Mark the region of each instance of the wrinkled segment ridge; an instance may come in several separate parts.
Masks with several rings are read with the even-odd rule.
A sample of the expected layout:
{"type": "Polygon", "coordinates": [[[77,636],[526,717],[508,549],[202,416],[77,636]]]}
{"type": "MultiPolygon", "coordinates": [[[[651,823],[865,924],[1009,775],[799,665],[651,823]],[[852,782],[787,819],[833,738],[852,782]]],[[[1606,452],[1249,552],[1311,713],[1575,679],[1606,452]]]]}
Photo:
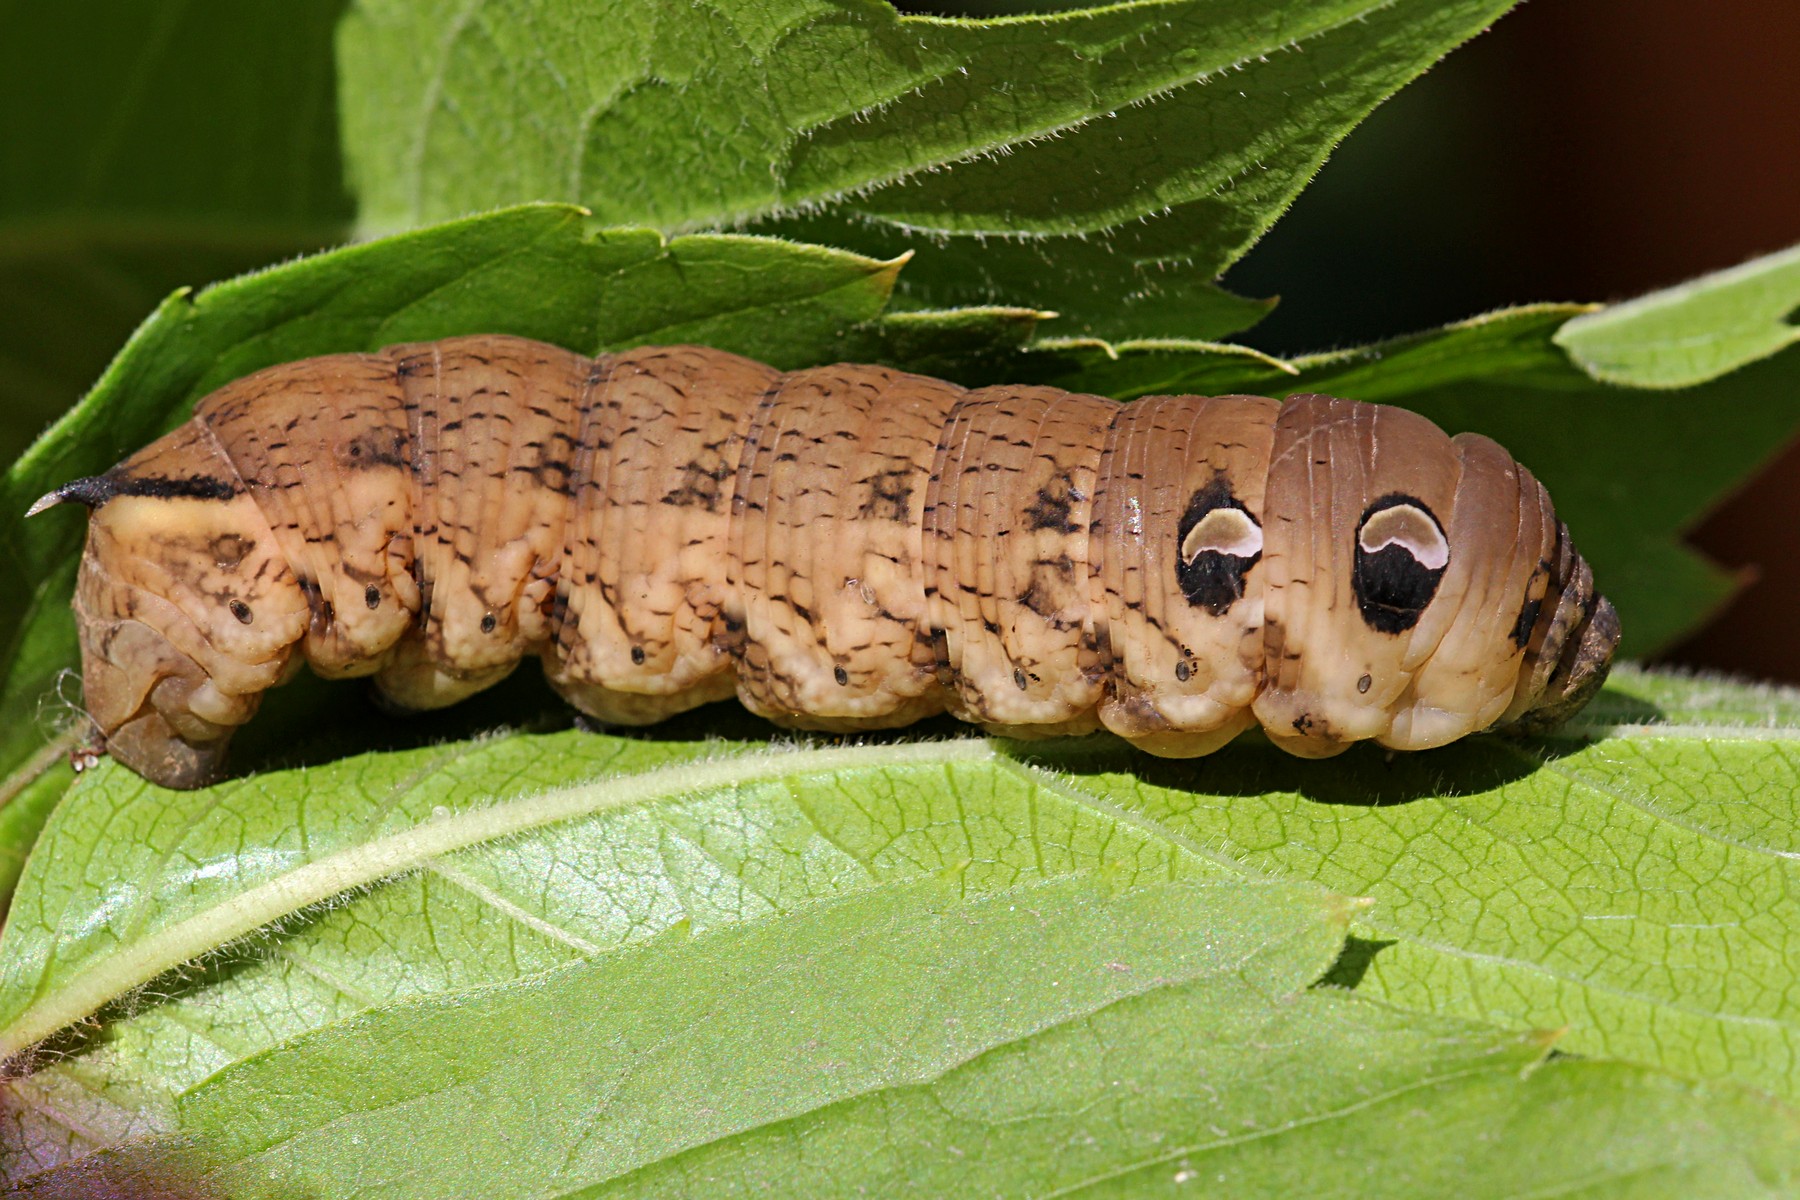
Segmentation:
{"type": "Polygon", "coordinates": [[[95,508],[77,597],[89,707],[115,756],[162,784],[191,787],[213,778],[230,732],[303,662],[326,677],[367,676],[391,708],[441,708],[492,684],[533,655],[568,702],[609,725],[641,725],[728,695],[779,725],[839,731],[901,726],[941,710],[1014,738],[1108,730],[1162,756],[1208,754],[1255,724],[1291,753],[1320,758],[1367,739],[1397,749],[1425,749],[1501,723],[1544,729],[1580,707],[1605,674],[1618,626],[1540,485],[1499,446],[1398,409],[1330,397],[1152,396],[1127,405],[1041,386],[963,387],[878,366],[843,364],[786,372],[701,346],[645,347],[593,358],[511,336],[473,336],[285,364],[232,383],[199,403],[191,421],[105,475],[52,493],[95,508]]]}

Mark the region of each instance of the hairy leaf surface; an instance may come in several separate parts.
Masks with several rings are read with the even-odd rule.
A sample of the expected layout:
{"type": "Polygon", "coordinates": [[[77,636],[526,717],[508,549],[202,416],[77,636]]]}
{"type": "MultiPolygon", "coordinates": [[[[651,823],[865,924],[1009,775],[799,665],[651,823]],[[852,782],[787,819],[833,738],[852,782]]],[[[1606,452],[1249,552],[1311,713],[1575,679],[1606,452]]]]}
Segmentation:
{"type": "Polygon", "coordinates": [[[82,779],[50,822],[0,942],[0,1043],[9,1053],[52,1033],[9,1089],[4,1147],[19,1174],[59,1170],[104,1148],[109,1171],[192,1172],[234,1194],[405,1195],[444,1184],[493,1195],[698,1189],[894,1187],[898,1178],[987,1178],[1005,1195],[1068,1187],[1139,1189],[1210,1177],[1273,1195],[1349,1152],[1406,1168],[1396,1193],[1429,1195],[1477,1156],[1496,1196],[1616,1177],[1623,1194],[1780,1194],[1800,1157],[1793,1112],[1736,1085],[1800,1094],[1792,975],[1795,695],[1631,673],[1569,739],[1525,744],[1486,739],[1388,764],[1376,751],[1308,764],[1251,742],[1204,761],[1154,766],[1096,743],[1009,749],[971,738],[844,747],[520,734],[281,770],[194,793],[162,792],[107,764],[82,779]],[[1549,1040],[1495,1031],[1561,1028],[1558,1047],[1614,1061],[1537,1064],[1549,1040]],[[479,1137],[419,1135],[480,1111],[479,1137]],[[1717,800],[1729,785],[1762,799],[1754,806],[1717,800]],[[70,1024],[98,1010],[99,1037],[70,1024]]]}
{"type": "Polygon", "coordinates": [[[1345,133],[1386,97],[1509,9],[1514,0],[1289,0],[1277,5],[1230,0],[1137,0],[1070,11],[980,20],[901,15],[880,0],[783,0],[577,4],[564,0],[362,0],[338,37],[345,84],[346,143],[366,227],[385,230],[531,199],[581,202],[607,222],[644,223],[669,232],[743,224],[891,258],[927,238],[953,238],[956,251],[913,274],[917,298],[933,305],[999,300],[1056,308],[1081,328],[1110,335],[1219,336],[1252,324],[1263,308],[1221,292],[1210,282],[1278,217],[1345,133]],[[1103,248],[1083,239],[1107,232],[1103,248]]]}

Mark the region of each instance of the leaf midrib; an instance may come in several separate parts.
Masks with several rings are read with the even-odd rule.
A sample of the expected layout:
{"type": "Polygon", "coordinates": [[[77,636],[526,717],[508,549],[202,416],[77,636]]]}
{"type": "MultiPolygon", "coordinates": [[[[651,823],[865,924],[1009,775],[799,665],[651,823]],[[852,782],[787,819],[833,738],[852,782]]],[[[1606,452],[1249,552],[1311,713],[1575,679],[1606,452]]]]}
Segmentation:
{"type": "Polygon", "coordinates": [[[225,899],[93,962],[29,1004],[0,1035],[0,1062],[8,1060],[169,969],[205,956],[290,914],[343,893],[426,866],[437,857],[532,829],[658,799],[771,781],[794,775],[949,765],[990,760],[995,752],[984,738],[871,746],[765,750],[660,768],[634,775],[610,776],[457,813],[329,854],[225,899]]]}
{"type": "MultiPolygon", "coordinates": [[[[977,1062],[1153,995],[1211,980],[1234,979],[1269,998],[1271,1019],[1280,1015],[1278,999],[1300,996],[1305,984],[1269,992],[1246,979],[1249,966],[1301,932],[1297,923],[1276,940],[1254,942],[1233,956],[1215,959],[1183,976],[1146,976],[1141,987],[1126,990],[1078,1011],[1064,1013],[1018,1029],[925,1070],[896,1061],[891,1075],[874,1077],[866,1083],[790,1112],[756,1119],[668,1151],[618,1173],[587,1182],[585,1189],[712,1146],[802,1119],[837,1106],[888,1093],[933,1086],[950,1075],[977,1062]]],[[[653,1067],[662,1049],[694,1033],[689,1024],[672,1027],[665,1037],[636,1051],[641,1061],[606,1085],[610,1094],[653,1067]]],[[[355,1110],[358,1115],[381,1113],[418,1103],[424,1096],[478,1091],[480,1079],[461,1079],[437,1091],[406,1095],[355,1110]]],[[[304,1126],[267,1142],[234,1163],[236,1167],[258,1162],[318,1129],[304,1126]]],[[[554,972],[581,968],[574,961],[534,977],[482,985],[458,993],[465,997],[504,992],[522,985],[534,986],[554,972]]],[[[1058,881],[1046,878],[985,895],[977,903],[1018,905],[1020,894],[1058,881]]],[[[1336,898],[1320,889],[1319,915],[1341,934],[1344,914],[1332,903],[1336,898]]],[[[785,976],[812,968],[811,962],[796,960],[776,963],[772,975],[785,976]]],[[[566,1161],[573,1164],[596,1127],[592,1126],[568,1148],[566,1161]]],[[[421,1006],[442,1002],[449,993],[409,998],[421,1006]]],[[[907,885],[929,884],[929,877],[914,877],[907,885]]],[[[855,935],[853,949],[868,937],[866,932],[855,935]]],[[[827,903],[854,901],[848,894],[827,903]]],[[[706,1013],[695,1013],[693,1021],[706,1020],[706,1013]]]]}
{"type": "MultiPolygon", "coordinates": [[[[1279,1122],[1269,1127],[1185,1145],[1135,1158],[1130,1162],[1041,1194],[1045,1200],[1072,1195],[1158,1165],[1283,1136],[1373,1110],[1424,1091],[1488,1075],[1516,1077],[1516,1059],[1507,1059],[1432,1073],[1336,1107],[1279,1122]]],[[[1051,1034],[1143,996],[1139,994],[1111,1000],[1088,1013],[1066,1017],[992,1046],[966,1059],[950,1063],[929,1078],[888,1083],[839,1096],[801,1111],[727,1132],[642,1162],[623,1172],[586,1181],[573,1190],[555,1193],[558,1200],[592,1196],[606,1183],[677,1162],[687,1156],[763,1131],[814,1118],[834,1108],[885,1093],[906,1092],[938,1085],[950,1075],[993,1052],[1051,1034]]],[[[1543,1034],[1527,1034],[1513,1040],[1537,1039],[1546,1053],[1554,1037],[1543,1034]]],[[[1180,985],[1163,984],[1149,990],[1153,992],[1180,985]]]]}
{"type": "MultiPolygon", "coordinates": [[[[1215,78],[1279,54],[1302,53],[1304,45],[1366,20],[1371,14],[1393,6],[1399,0],[1381,0],[1364,4],[1340,19],[1320,22],[1308,31],[1264,44],[1227,61],[1214,61],[1161,77],[1159,82],[1144,80],[1132,87],[1136,94],[1118,102],[1090,108],[1075,118],[1048,122],[951,153],[934,154],[856,183],[797,197],[785,196],[772,208],[760,212],[731,214],[717,219],[733,224],[769,217],[795,216],[817,207],[845,204],[855,208],[856,201],[925,173],[979,161],[995,154],[1074,132],[1123,107],[1154,104],[1188,87],[1203,86],[1215,78]]],[[[821,129],[860,114],[841,114],[819,124],[796,131],[782,151],[782,166],[787,164],[794,148],[803,144],[821,129]]],[[[957,237],[962,232],[919,226],[915,232],[957,237]]],[[[1020,230],[997,230],[968,236],[1020,237],[1020,230]]],[[[922,79],[915,87],[940,82],[949,76],[945,72],[922,79]]],[[[883,110],[901,102],[897,99],[875,107],[883,110]]],[[[1077,13],[1058,14],[1066,18],[1081,16],[1077,13]]]]}
{"type": "MultiPolygon", "coordinates": [[[[1308,22],[1299,32],[1285,28],[1245,49],[1220,47],[1221,57],[1170,72],[1165,62],[1151,66],[1128,89],[1132,94],[1108,103],[1101,98],[1075,116],[1043,119],[1032,126],[945,151],[916,157],[851,183],[809,189],[799,195],[786,195],[785,182],[793,151],[836,123],[858,119],[866,110],[839,113],[807,127],[791,127],[789,140],[777,150],[775,182],[780,198],[762,204],[658,225],[668,235],[725,227],[738,227],[760,220],[798,215],[825,206],[847,204],[925,173],[976,161],[1000,152],[1075,132],[1111,112],[1131,105],[1154,104],[1178,92],[1282,54],[1303,53],[1305,45],[1366,21],[1372,14],[1393,7],[1398,0],[1366,0],[1341,16],[1308,22]]],[[[448,22],[437,47],[436,61],[418,108],[417,131],[408,149],[407,190],[411,214],[421,213],[425,147],[440,116],[441,91],[456,44],[479,17],[488,0],[468,0],[448,22]]],[[[988,27],[992,22],[908,16],[895,18],[900,25],[966,31],[969,26],[988,27]]],[[[897,97],[872,107],[875,111],[890,108],[917,89],[948,79],[949,71],[922,74],[897,97]]],[[[583,105],[581,127],[585,132],[617,102],[617,93],[610,101],[583,105]]],[[[1163,0],[1094,8],[1182,8],[1163,0]]],[[[371,223],[365,220],[359,230],[365,236],[388,228],[390,221],[371,223]]],[[[1007,23],[1026,24],[1049,20],[1042,14],[1022,14],[1007,23]]],[[[577,162],[563,173],[579,175],[582,143],[574,142],[571,150],[577,162]]],[[[1087,15],[1086,10],[1053,14],[1058,21],[1071,22],[1087,15]]],[[[817,17],[797,23],[795,29],[820,22],[817,17]]]]}

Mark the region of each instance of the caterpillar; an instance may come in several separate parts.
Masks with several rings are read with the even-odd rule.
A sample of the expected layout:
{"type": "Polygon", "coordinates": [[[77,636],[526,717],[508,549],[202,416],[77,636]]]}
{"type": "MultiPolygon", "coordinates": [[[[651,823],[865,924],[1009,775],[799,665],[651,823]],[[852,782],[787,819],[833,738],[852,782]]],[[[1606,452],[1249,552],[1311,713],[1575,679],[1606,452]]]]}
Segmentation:
{"type": "Polygon", "coordinates": [[[1153,396],[1127,403],[1040,386],[964,387],[879,366],[844,364],[787,372],[699,346],[644,347],[592,358],[514,336],[482,335],[307,359],[261,370],[202,398],[189,421],[103,474],[66,483],[30,511],[73,500],[92,510],[75,596],[86,705],[103,748],[152,782],[183,789],[217,779],[230,735],[303,663],[324,677],[372,676],[379,697],[396,710],[438,709],[493,684],[533,654],[565,700],[604,724],[642,725],[729,695],[776,724],[834,732],[900,726],[942,711],[1009,737],[1054,736],[1105,728],[1158,756],[1205,755],[1254,725],[1290,753],[1323,758],[1365,739],[1402,751],[1434,747],[1487,728],[1542,731],[1571,715],[1601,686],[1620,628],[1537,480],[1491,439],[1446,433],[1406,410],[1324,396],[1153,396]]]}

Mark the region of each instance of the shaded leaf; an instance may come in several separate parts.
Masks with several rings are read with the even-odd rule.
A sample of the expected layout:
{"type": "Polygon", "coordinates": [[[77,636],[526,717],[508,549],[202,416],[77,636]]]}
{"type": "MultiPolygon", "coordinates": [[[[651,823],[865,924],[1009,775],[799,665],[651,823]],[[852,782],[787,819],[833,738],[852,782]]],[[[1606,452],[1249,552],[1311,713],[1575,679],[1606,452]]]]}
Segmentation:
{"type": "Polygon", "coordinates": [[[597,11],[562,0],[494,0],[468,7],[424,0],[369,0],[355,8],[339,39],[346,103],[346,143],[366,224],[381,230],[524,200],[580,201],[606,221],[646,223],[670,232],[762,221],[761,228],[893,257],[924,236],[956,236],[957,251],[918,276],[919,299],[935,306],[996,300],[1055,308],[1088,332],[1220,336],[1253,323],[1262,306],[1223,294],[1210,282],[1286,208],[1332,147],[1381,100],[1510,8],[1513,0],[1292,0],[1277,6],[1232,0],[1142,0],[1055,14],[980,21],[901,15],[877,0],[614,4],[597,11]],[[1078,237],[1118,230],[1117,244],[1087,249],[1078,237]],[[1052,238],[1044,247],[1004,240],[1052,238]]]}
{"type": "MultiPolygon", "coordinates": [[[[0,776],[14,769],[45,741],[34,715],[58,672],[75,663],[72,617],[66,608],[84,525],[80,512],[57,509],[26,525],[22,514],[36,497],[70,479],[101,471],[185,417],[193,401],[229,380],[276,362],[462,333],[515,333],[586,352],[686,338],[791,367],[890,347],[874,320],[883,312],[899,265],[765,238],[702,236],[667,241],[647,230],[594,230],[576,209],[547,206],[513,210],[310,258],[169,300],[139,330],[86,400],[12,466],[0,487],[0,549],[10,561],[0,581],[0,674],[0,776]]],[[[910,320],[893,338],[891,348],[942,364],[1029,335],[1035,315],[997,310],[910,320]]]]}
{"type": "Polygon", "coordinates": [[[1769,256],[1573,320],[1559,332],[1556,340],[1591,376],[1606,382],[1646,388],[1681,388],[1703,383],[1773,354],[1800,339],[1800,246],[1769,256]]]}
{"type": "MultiPolygon", "coordinates": [[[[1373,346],[1283,361],[1229,347],[1178,341],[1049,342],[1013,364],[1015,374],[1073,389],[1127,397],[1169,392],[1290,394],[1316,391],[1412,408],[1452,432],[1475,431],[1495,438],[1542,479],[1604,591],[1621,613],[1626,656],[1647,656],[1690,632],[1730,597],[1736,581],[1680,543],[1683,533],[1800,429],[1800,411],[1789,400],[1800,383],[1800,352],[1776,353],[1709,382],[1678,391],[1625,389],[1594,379],[1563,352],[1561,330],[1606,318],[1609,336],[1622,342],[1670,336],[1670,314],[1635,302],[1596,311],[1584,306],[1542,305],[1508,310],[1373,346]]],[[[1689,342],[1730,336],[1733,306],[1707,302],[1714,286],[1736,290],[1733,278],[1697,281],[1682,313],[1689,342]]]]}
{"type": "Polygon", "coordinates": [[[172,288],[226,277],[340,240],[352,214],[340,177],[332,32],[345,0],[310,0],[273,7],[209,0],[158,6],[115,0],[73,6],[8,1],[0,5],[0,182],[0,461],[10,461],[44,425],[88,388],[130,332],[172,288]]]}
{"type": "Polygon", "coordinates": [[[1190,259],[1196,230],[1184,227],[1179,216],[1155,216],[1099,235],[959,238],[939,234],[925,238],[910,229],[859,216],[844,216],[835,206],[819,213],[761,221],[751,228],[880,255],[895,254],[924,240],[928,246],[902,278],[900,297],[910,305],[980,303],[992,297],[1031,298],[1056,311],[1061,329],[1124,339],[1163,336],[1193,338],[1220,337],[1252,327],[1274,308],[1276,300],[1239,297],[1210,281],[1216,272],[1190,259]]]}
{"type": "Polygon", "coordinates": [[[1739,1079],[1790,1097],[1800,1096],[1800,988],[1791,966],[1800,952],[1800,740],[1793,692],[1626,672],[1560,740],[1535,744],[1483,737],[1427,754],[1393,757],[1353,750],[1323,773],[1268,752],[1215,758],[1194,766],[1045,750],[1041,760],[1067,772],[1070,789],[1123,808],[1172,839],[1224,853],[1259,875],[1306,880],[1376,900],[1353,932],[1377,947],[1356,985],[1358,993],[1434,1014],[1460,1014],[1508,1026],[1567,1027],[1562,1050],[1655,1064],[1682,1074],[1739,1079]]]}
{"type": "Polygon", "coordinates": [[[1240,346],[1175,339],[1136,339],[1114,345],[1094,340],[1052,338],[1039,341],[1020,369],[1036,379],[1072,389],[1093,390],[1125,400],[1152,394],[1220,394],[1248,390],[1280,395],[1309,390],[1327,391],[1371,402],[1400,403],[1421,392],[1513,375],[1541,382],[1574,380],[1566,357],[1552,342],[1554,335],[1570,318],[1593,310],[1591,305],[1536,305],[1501,311],[1421,334],[1409,335],[1368,346],[1285,360],[1240,346]]]}
{"type": "Polygon", "coordinates": [[[0,1038],[15,1047],[110,996],[97,1037],[64,1034],[30,1074],[8,1082],[3,1159],[48,1186],[102,1147],[119,1170],[195,1172],[230,1195],[576,1194],[956,1188],[1026,1195],[1072,1186],[1119,1195],[1206,1179],[1247,1194],[1441,1195],[1454,1178],[1479,1197],[1607,1185],[1622,1195],[1781,1195],[1800,1161],[1794,1113],[1725,1082],[1702,1087],[1620,1062],[1539,1062],[1548,1039],[1498,1032],[1457,1013],[1520,1028],[1565,1023],[1561,1047],[1792,1091],[1791,857],[1768,851],[1798,825],[1791,801],[1794,695],[1629,673],[1597,715],[1631,719],[1603,739],[1515,745],[1489,738],[1386,765],[1376,752],[1310,764],[1251,743],[1194,763],[1155,763],[1075,742],[1021,763],[976,740],[789,749],[586,735],[517,736],[360,758],[172,794],[107,763],[78,782],[33,857],[0,948],[0,1038]],[[1378,949],[1352,996],[1308,988],[1339,952],[1345,921],[1378,949]],[[1756,781],[1762,815],[1707,798],[1721,776],[1756,781]],[[1583,921],[1630,898],[1640,922],[1583,921]],[[1368,890],[1375,906],[1335,899],[1319,883],[1368,890]]]}

